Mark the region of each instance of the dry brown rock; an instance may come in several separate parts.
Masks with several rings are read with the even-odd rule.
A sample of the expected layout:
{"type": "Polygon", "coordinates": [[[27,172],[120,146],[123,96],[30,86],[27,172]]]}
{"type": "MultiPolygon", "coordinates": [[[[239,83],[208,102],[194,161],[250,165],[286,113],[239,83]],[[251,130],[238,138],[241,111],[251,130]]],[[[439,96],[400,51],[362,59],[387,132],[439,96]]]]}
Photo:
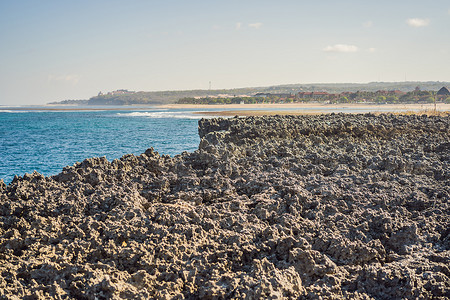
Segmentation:
{"type": "Polygon", "coordinates": [[[47,177],[34,173],[15,178],[8,186],[0,180],[0,299],[63,299],[232,299],[320,299],[446,299],[450,297],[450,219],[449,215],[450,183],[449,117],[332,114],[316,116],[281,116],[199,120],[200,145],[197,151],[171,157],[159,154],[151,148],[140,156],[128,155],[110,162],[103,158],[92,158],[65,168],[57,176],[47,177]]]}

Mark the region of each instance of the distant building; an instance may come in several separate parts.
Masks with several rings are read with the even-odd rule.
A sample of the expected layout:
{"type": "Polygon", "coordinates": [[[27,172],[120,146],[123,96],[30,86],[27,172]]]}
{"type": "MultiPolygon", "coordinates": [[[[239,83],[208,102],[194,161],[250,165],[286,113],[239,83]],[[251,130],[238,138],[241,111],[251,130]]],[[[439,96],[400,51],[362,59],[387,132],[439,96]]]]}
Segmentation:
{"type": "Polygon", "coordinates": [[[390,93],[386,90],[379,90],[375,92],[377,93],[375,94],[380,95],[387,95],[390,93]]]}
{"type": "Polygon", "coordinates": [[[399,90],[389,90],[391,91],[383,90],[380,90],[376,91],[377,96],[378,95],[389,96],[401,96],[405,94],[407,93],[399,90]]]}
{"type": "Polygon", "coordinates": [[[136,93],[133,91],[129,91],[125,89],[120,89],[115,91],[109,92],[108,91],[108,95],[114,95],[129,94],[136,93]]]}
{"type": "Polygon", "coordinates": [[[278,93],[276,94],[272,94],[272,97],[277,97],[281,99],[286,99],[291,97],[292,95],[289,93],[278,93]]]}
{"type": "Polygon", "coordinates": [[[275,97],[282,98],[290,98],[292,95],[289,93],[273,93],[275,94],[269,93],[258,93],[254,95],[256,96],[254,97],[271,97],[271,98],[275,97]]]}
{"type": "Polygon", "coordinates": [[[443,99],[447,99],[445,98],[450,97],[450,92],[446,87],[442,87],[436,94],[436,98],[440,100],[443,99]]]}
{"type": "Polygon", "coordinates": [[[330,96],[330,94],[326,92],[299,92],[297,95],[299,99],[306,98],[319,99],[326,98],[330,96]]]}
{"type": "Polygon", "coordinates": [[[389,91],[389,93],[395,95],[399,96],[404,95],[407,93],[399,90],[392,90],[394,91],[389,91]]]}

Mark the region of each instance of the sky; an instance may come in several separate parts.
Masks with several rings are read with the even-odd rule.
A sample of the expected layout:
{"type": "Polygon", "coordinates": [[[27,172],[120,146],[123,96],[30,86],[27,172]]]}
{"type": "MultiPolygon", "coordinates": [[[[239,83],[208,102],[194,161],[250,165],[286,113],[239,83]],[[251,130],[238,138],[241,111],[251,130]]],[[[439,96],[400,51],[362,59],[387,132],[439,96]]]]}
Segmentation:
{"type": "Polygon", "coordinates": [[[41,0],[0,0],[0,105],[37,105],[69,99],[87,99],[102,92],[124,89],[139,91],[208,89],[210,81],[212,89],[266,86],[282,84],[394,82],[401,81],[450,81],[450,2],[438,0],[318,1],[252,0],[202,1],[76,0],[71,1],[41,0]]]}

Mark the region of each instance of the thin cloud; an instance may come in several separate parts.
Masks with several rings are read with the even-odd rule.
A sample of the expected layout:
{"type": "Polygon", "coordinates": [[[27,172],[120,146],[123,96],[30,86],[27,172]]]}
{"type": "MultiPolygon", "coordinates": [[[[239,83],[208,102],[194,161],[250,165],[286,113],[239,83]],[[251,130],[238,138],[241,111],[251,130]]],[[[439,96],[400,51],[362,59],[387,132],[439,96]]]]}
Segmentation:
{"type": "Polygon", "coordinates": [[[75,85],[79,82],[81,76],[73,74],[61,75],[55,75],[51,74],[49,75],[48,76],[48,81],[51,82],[62,82],[69,83],[75,85]]]}
{"type": "Polygon", "coordinates": [[[369,28],[373,26],[373,22],[371,21],[367,21],[362,24],[364,26],[362,27],[369,28]]]}
{"type": "Polygon", "coordinates": [[[252,23],[248,25],[250,27],[255,29],[259,29],[263,24],[259,22],[257,23],[252,23]]]}
{"type": "Polygon", "coordinates": [[[372,53],[376,52],[376,48],[370,48],[369,47],[368,52],[372,53]]]}
{"type": "Polygon", "coordinates": [[[409,26],[414,27],[423,27],[428,26],[430,22],[429,19],[413,18],[411,18],[406,21],[406,22],[409,26]]]}
{"type": "Polygon", "coordinates": [[[237,22],[235,26],[235,27],[238,31],[242,26],[242,23],[241,22],[237,22]]]}
{"type": "Polygon", "coordinates": [[[359,50],[357,46],[352,45],[340,44],[336,44],[336,45],[324,47],[323,51],[328,52],[332,52],[349,53],[353,53],[358,51],[359,50]]]}

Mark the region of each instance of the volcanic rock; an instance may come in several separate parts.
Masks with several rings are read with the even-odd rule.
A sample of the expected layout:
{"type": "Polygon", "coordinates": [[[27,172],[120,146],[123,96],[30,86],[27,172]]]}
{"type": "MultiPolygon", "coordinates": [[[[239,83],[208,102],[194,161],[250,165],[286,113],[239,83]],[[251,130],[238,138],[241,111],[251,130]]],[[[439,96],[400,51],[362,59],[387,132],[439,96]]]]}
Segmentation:
{"type": "Polygon", "coordinates": [[[220,119],[203,119],[199,121],[200,144],[198,150],[172,157],[159,154],[151,148],[139,156],[127,155],[110,162],[105,158],[91,158],[64,168],[60,174],[50,177],[35,173],[17,177],[7,186],[0,180],[0,299],[124,299],[296,299],[448,299],[450,295],[450,142],[449,117],[433,117],[409,115],[364,115],[330,114],[314,116],[281,116],[220,119]]]}

